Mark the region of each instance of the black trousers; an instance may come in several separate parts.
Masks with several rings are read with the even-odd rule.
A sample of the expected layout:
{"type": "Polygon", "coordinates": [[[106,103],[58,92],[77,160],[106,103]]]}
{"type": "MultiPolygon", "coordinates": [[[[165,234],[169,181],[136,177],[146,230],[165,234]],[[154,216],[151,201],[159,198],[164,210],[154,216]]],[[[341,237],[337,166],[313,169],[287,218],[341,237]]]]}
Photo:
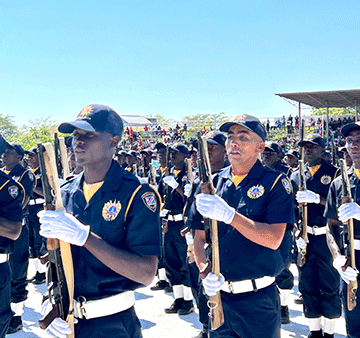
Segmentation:
{"type": "Polygon", "coordinates": [[[46,239],[39,234],[40,226],[39,219],[37,215],[38,212],[43,209],[43,205],[34,205],[28,207],[29,209],[28,221],[29,231],[29,240],[30,256],[33,258],[39,258],[46,253],[46,239]]]}
{"type": "Polygon", "coordinates": [[[180,231],[184,225],[183,221],[176,222],[172,221],[168,221],[168,230],[165,234],[164,239],[164,260],[167,276],[172,286],[173,285],[183,285],[191,287],[190,276],[186,261],[187,261],[187,247],[185,238],[181,236],[180,231]]]}
{"type": "Polygon", "coordinates": [[[4,338],[8,329],[13,313],[10,308],[11,280],[11,273],[9,263],[5,262],[0,264],[0,338],[4,338]]]}
{"type": "MultiPolygon", "coordinates": [[[[26,290],[27,282],[27,274],[29,259],[29,234],[28,225],[24,224],[19,238],[15,241],[14,246],[14,250],[10,257],[10,265],[12,277],[11,286],[11,302],[16,303],[27,300],[28,291],[26,290]]],[[[26,220],[26,216],[24,219],[26,220]]]]}

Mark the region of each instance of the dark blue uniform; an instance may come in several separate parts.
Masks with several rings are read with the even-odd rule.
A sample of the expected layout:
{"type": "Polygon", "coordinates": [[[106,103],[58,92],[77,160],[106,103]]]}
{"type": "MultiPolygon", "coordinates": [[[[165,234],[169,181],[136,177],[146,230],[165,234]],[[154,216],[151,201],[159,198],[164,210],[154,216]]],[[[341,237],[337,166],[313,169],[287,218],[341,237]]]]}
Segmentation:
{"type": "MultiPolygon", "coordinates": [[[[26,206],[23,211],[23,224],[20,237],[15,242],[14,251],[10,258],[10,264],[12,273],[11,294],[11,299],[13,303],[18,303],[26,300],[28,291],[26,289],[27,283],[26,279],[29,259],[29,240],[28,217],[28,209],[26,206]]],[[[35,181],[35,177],[33,173],[19,164],[17,164],[8,175],[15,181],[21,184],[25,192],[25,197],[33,195],[32,194],[35,181]]]]}
{"type": "MultiPolygon", "coordinates": [[[[31,257],[35,258],[39,258],[46,254],[46,239],[39,235],[40,226],[39,219],[37,213],[43,209],[44,200],[43,196],[40,195],[33,191],[28,206],[29,213],[28,214],[29,227],[30,253],[31,257]]],[[[34,190],[36,188],[42,189],[42,184],[40,168],[38,167],[33,171],[35,178],[34,190]]]]}
{"type": "MultiPolygon", "coordinates": [[[[141,185],[136,177],[121,168],[114,160],[107,174],[103,184],[87,204],[85,200],[83,190],[83,183],[84,177],[82,173],[63,186],[62,191],[63,202],[67,212],[71,213],[84,224],[90,225],[91,231],[98,235],[112,246],[144,256],[160,256],[160,229],[159,206],[160,202],[155,191],[147,185],[141,185]]],[[[128,290],[133,290],[143,285],[118,274],[106,266],[96,258],[84,247],[72,246],[75,287],[74,298],[84,297],[88,300],[94,300],[118,294],[128,290]]],[[[133,307],[129,309],[109,316],[87,320],[81,318],[75,328],[75,337],[141,337],[140,324],[133,307]]]]}
{"type": "MultiPolygon", "coordinates": [[[[320,235],[315,235],[308,233],[308,240],[306,258],[305,264],[300,268],[299,289],[303,296],[304,302],[304,313],[306,318],[318,318],[322,316],[331,319],[340,317],[341,313],[341,305],[339,295],[339,275],[332,265],[332,257],[327,245],[325,233],[320,235]]],[[[319,194],[322,197],[326,198],[329,190],[330,184],[337,175],[338,169],[325,161],[322,162],[321,166],[312,177],[307,164],[305,167],[306,185],[307,189],[319,194]]],[[[308,215],[308,226],[323,229],[326,227],[326,218],[323,216],[325,207],[321,204],[307,203],[308,215]]],[[[299,183],[299,171],[295,171],[291,176],[291,180],[295,193],[298,189],[299,183]]]]}
{"type": "MultiPolygon", "coordinates": [[[[10,307],[11,297],[11,276],[9,260],[6,261],[6,255],[12,254],[14,249],[14,240],[0,236],[0,257],[3,262],[0,265],[0,338],[4,338],[8,329],[11,318],[13,314],[10,307]]],[[[20,222],[22,221],[22,203],[24,194],[21,186],[0,170],[0,217],[4,218],[11,221],[20,222]]]]}
{"type": "MultiPolygon", "coordinates": [[[[342,279],[340,293],[345,313],[347,334],[347,337],[352,338],[360,338],[360,308],[359,304],[351,311],[348,310],[347,305],[347,285],[342,279]]],[[[337,220],[338,209],[341,205],[342,189],[342,182],[340,177],[337,177],[331,184],[327,200],[324,216],[330,219],[337,220]]],[[[360,182],[355,173],[352,167],[348,172],[352,198],[358,204],[360,204],[360,191],[359,193],[360,182]]],[[[354,237],[356,240],[360,240],[360,221],[353,219],[354,229],[354,237]]],[[[356,249],[355,253],[356,267],[360,269],[360,251],[356,249]]],[[[360,299],[359,287],[357,293],[357,299],[360,299]]],[[[358,275],[357,279],[360,286],[360,276],[358,275]]],[[[344,254],[344,248],[340,247],[340,248],[344,254]]],[[[344,226],[340,223],[342,230],[344,226]]]]}
{"type": "MultiPolygon", "coordinates": [[[[167,217],[170,217],[168,221],[168,229],[164,236],[164,260],[167,276],[172,286],[175,285],[183,285],[189,287],[191,286],[190,276],[186,262],[187,256],[187,247],[185,238],[181,236],[180,231],[184,228],[183,211],[185,203],[185,198],[178,193],[175,189],[172,189],[172,195],[170,204],[168,207],[169,212],[167,217]],[[171,220],[172,216],[180,218],[177,220],[171,220]]],[[[181,188],[186,184],[187,177],[186,179],[185,165],[182,170],[174,177],[178,183],[181,188]]],[[[162,197],[163,195],[164,184],[160,180],[159,187],[159,192],[162,197]]],[[[173,167],[170,172],[173,176],[173,167]]]]}
{"type": "MultiPolygon", "coordinates": [[[[293,224],[294,220],[292,191],[290,183],[284,175],[264,167],[257,161],[243,181],[236,188],[231,177],[231,167],[226,168],[218,174],[218,180],[216,186],[217,194],[238,212],[255,221],[272,224],[280,223],[293,224]]],[[[225,322],[220,328],[210,333],[210,337],[241,337],[252,338],[259,337],[276,338],[280,337],[280,307],[278,293],[275,282],[268,286],[256,291],[256,282],[254,282],[254,291],[234,294],[221,291],[224,312],[225,322]]],[[[226,281],[233,282],[247,280],[254,280],[266,276],[276,276],[286,267],[280,250],[273,250],[257,244],[249,240],[229,224],[218,222],[219,247],[221,272],[226,281]]],[[[193,229],[203,229],[200,216],[193,206],[189,220],[189,223],[193,229]]]]}

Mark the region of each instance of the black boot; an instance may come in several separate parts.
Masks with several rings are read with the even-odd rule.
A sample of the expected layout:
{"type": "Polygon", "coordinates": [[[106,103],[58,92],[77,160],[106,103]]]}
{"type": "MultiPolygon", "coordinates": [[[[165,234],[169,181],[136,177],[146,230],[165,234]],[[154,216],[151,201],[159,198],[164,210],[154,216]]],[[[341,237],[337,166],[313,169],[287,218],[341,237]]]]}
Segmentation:
{"type": "Polygon", "coordinates": [[[178,310],[178,314],[181,315],[187,315],[193,312],[194,312],[195,308],[194,310],[193,302],[192,300],[186,301],[184,300],[182,304],[180,309],[178,310]]]}
{"type": "Polygon", "coordinates": [[[281,324],[288,324],[290,323],[289,312],[288,306],[281,306],[281,324]]]}
{"type": "Polygon", "coordinates": [[[184,299],[182,298],[177,298],[170,307],[165,309],[165,313],[171,314],[173,313],[177,313],[181,307],[184,301],[184,299]]]}
{"type": "Polygon", "coordinates": [[[303,304],[303,298],[301,294],[299,297],[294,300],[294,303],[297,304],[303,304]]]}
{"type": "Polygon", "coordinates": [[[208,338],[208,330],[203,328],[199,333],[197,336],[193,337],[194,338],[208,338]]]}
{"type": "Polygon", "coordinates": [[[324,337],[322,331],[323,330],[318,330],[320,331],[311,331],[309,335],[308,334],[308,338],[322,338],[324,337]]]}
{"type": "Polygon", "coordinates": [[[8,329],[7,334],[10,334],[15,333],[23,329],[22,320],[21,321],[21,316],[15,316],[11,318],[10,325],[8,329]]]}
{"type": "Polygon", "coordinates": [[[163,280],[159,280],[155,285],[150,288],[150,290],[155,291],[160,290],[164,290],[165,288],[165,287],[169,286],[169,283],[167,281],[163,280]]]}
{"type": "Polygon", "coordinates": [[[323,337],[326,338],[334,338],[334,334],[332,334],[324,333],[323,337]]]}

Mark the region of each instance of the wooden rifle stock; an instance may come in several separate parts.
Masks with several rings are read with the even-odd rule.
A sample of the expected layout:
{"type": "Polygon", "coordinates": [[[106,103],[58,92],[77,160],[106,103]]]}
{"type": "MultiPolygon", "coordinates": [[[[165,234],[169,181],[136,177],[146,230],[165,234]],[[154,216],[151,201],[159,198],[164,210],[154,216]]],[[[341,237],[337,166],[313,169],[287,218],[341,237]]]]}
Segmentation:
{"type": "MultiPolygon", "coordinates": [[[[216,191],[213,185],[211,173],[211,169],[207,146],[206,136],[202,138],[198,133],[198,142],[200,155],[199,168],[201,182],[201,193],[210,194],[214,195],[216,191]]],[[[201,277],[205,277],[209,272],[211,266],[211,272],[217,276],[220,280],[220,261],[218,235],[218,227],[217,220],[204,219],[204,224],[206,228],[205,223],[210,223],[211,251],[211,263],[200,272],[201,277]]],[[[219,291],[213,296],[209,296],[208,305],[210,312],[210,320],[211,330],[215,330],[221,326],[224,322],[224,317],[220,291],[219,291]]]]}
{"type": "MultiPolygon", "coordinates": [[[[74,290],[74,284],[73,265],[71,253],[70,244],[64,242],[57,239],[47,239],[47,248],[49,252],[48,290],[50,300],[53,305],[53,309],[39,321],[39,326],[43,329],[47,328],[57,316],[67,321],[72,331],[67,337],[71,338],[75,337],[74,332],[73,302],[74,290]]],[[[45,209],[49,210],[64,211],[59,185],[59,180],[54,150],[50,142],[43,145],[38,143],[38,148],[40,167],[43,185],[45,204],[45,209]]]]}
{"type": "MultiPolygon", "coordinates": [[[[307,245],[308,240],[307,231],[308,220],[307,203],[304,203],[300,206],[299,206],[301,218],[302,228],[300,235],[304,240],[307,245]]],[[[306,180],[304,168],[304,162],[303,160],[299,160],[299,177],[300,179],[299,190],[306,190],[306,180]]],[[[306,260],[306,255],[307,249],[306,247],[300,250],[298,254],[298,265],[301,267],[305,264],[306,260]]]]}
{"type": "MultiPolygon", "coordinates": [[[[343,270],[346,270],[347,266],[351,266],[352,268],[356,270],[355,252],[354,243],[354,230],[353,219],[349,219],[344,225],[348,227],[348,236],[349,240],[348,247],[348,254],[349,256],[348,261],[343,268],[343,270]]],[[[351,191],[350,184],[347,172],[346,161],[343,159],[340,160],[340,165],[342,180],[342,204],[347,203],[353,202],[351,191]]],[[[358,283],[356,279],[353,281],[349,281],[349,284],[347,286],[347,307],[350,312],[355,308],[357,304],[356,299],[356,294],[358,287],[358,283]]]]}

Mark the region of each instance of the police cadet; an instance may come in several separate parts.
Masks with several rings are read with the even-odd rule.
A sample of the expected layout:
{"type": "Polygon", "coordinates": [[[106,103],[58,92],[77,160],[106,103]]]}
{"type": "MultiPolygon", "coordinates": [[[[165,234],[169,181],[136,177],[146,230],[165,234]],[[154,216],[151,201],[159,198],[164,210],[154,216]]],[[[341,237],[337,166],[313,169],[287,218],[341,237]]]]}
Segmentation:
{"type": "Polygon", "coordinates": [[[130,172],[132,172],[136,175],[137,175],[137,171],[136,173],[133,172],[134,166],[134,164],[138,165],[137,152],[134,150],[130,150],[126,155],[126,163],[127,165],[125,169],[126,170],[130,172]]]}
{"type": "Polygon", "coordinates": [[[278,143],[274,142],[266,142],[264,151],[261,155],[261,159],[262,163],[265,167],[285,173],[285,175],[290,176],[291,172],[291,168],[283,163],[282,162],[282,149],[280,145],[278,143]]]}
{"type": "Polygon", "coordinates": [[[300,237],[295,241],[299,251],[306,247],[305,264],[300,268],[299,283],[299,290],[303,296],[304,308],[304,315],[308,319],[310,332],[309,337],[323,337],[322,328],[324,331],[324,337],[333,337],[336,319],[340,317],[341,313],[341,304],[339,296],[339,275],[332,265],[332,258],[326,242],[326,218],[323,216],[325,207],[326,199],[331,182],[337,175],[338,169],[321,158],[325,149],[325,141],[319,134],[309,134],[303,141],[299,142],[299,146],[304,148],[306,165],[305,168],[306,184],[307,190],[298,191],[299,183],[299,169],[291,175],[291,179],[296,197],[297,203],[307,203],[308,225],[307,229],[308,237],[308,244],[300,237]],[[324,321],[322,324],[322,317],[324,317],[324,321]]]}
{"type": "MultiPolygon", "coordinates": [[[[199,311],[199,320],[203,325],[202,329],[195,338],[207,338],[209,330],[209,310],[207,304],[207,298],[204,293],[201,281],[199,277],[199,270],[195,262],[189,264],[189,269],[194,297],[199,311]]],[[[218,131],[209,131],[206,135],[209,158],[212,174],[217,173],[225,167],[225,158],[226,152],[225,148],[226,136],[222,133],[218,131]]],[[[202,216],[198,213],[195,212],[195,204],[191,202],[190,216],[186,224],[191,230],[192,235],[197,238],[196,244],[203,247],[206,243],[206,237],[202,221],[202,216]]],[[[190,201],[195,201],[195,194],[200,193],[200,187],[199,185],[200,181],[199,177],[196,177],[193,185],[191,188],[191,192],[195,192],[190,195],[190,201]]]]}
{"type": "Polygon", "coordinates": [[[31,280],[32,283],[36,285],[44,283],[46,280],[46,265],[41,263],[40,258],[45,256],[47,254],[46,245],[46,240],[39,234],[40,228],[39,219],[37,215],[38,212],[43,209],[43,205],[45,201],[43,197],[41,174],[39,165],[38,152],[37,147],[33,147],[24,152],[28,155],[28,163],[35,177],[35,182],[33,192],[29,202],[28,208],[29,212],[28,217],[30,249],[30,257],[34,259],[34,264],[36,272],[35,276],[31,280]]]}
{"type": "MultiPolygon", "coordinates": [[[[123,122],[119,115],[110,107],[102,104],[91,104],[81,110],[75,121],[61,124],[57,129],[64,133],[72,133],[74,149],[77,163],[83,167],[84,171],[62,187],[62,196],[66,213],[46,210],[40,212],[41,234],[46,237],[60,239],[71,244],[74,266],[74,280],[75,318],[79,319],[75,327],[75,336],[79,338],[84,337],[141,337],[140,323],[134,309],[134,289],[151,283],[155,275],[158,258],[160,254],[160,234],[159,199],[155,191],[149,185],[141,185],[134,175],[124,170],[112,158],[123,131],[123,122]]],[[[55,336],[62,336],[69,333],[70,328],[62,319],[56,318],[48,328],[55,336]]],[[[44,302],[42,314],[46,314],[50,309],[49,301],[44,302]]]]}
{"type": "Polygon", "coordinates": [[[349,282],[357,279],[359,286],[360,280],[358,270],[360,266],[360,196],[359,192],[360,182],[360,125],[358,121],[357,123],[346,124],[341,131],[342,135],[346,138],[346,149],[353,162],[353,166],[348,171],[351,192],[354,202],[342,204],[341,198],[343,194],[342,190],[343,188],[341,177],[336,178],[331,184],[327,200],[325,211],[325,215],[328,220],[329,231],[327,234],[328,240],[328,244],[334,260],[333,265],[338,271],[342,279],[341,286],[341,297],[345,314],[347,337],[352,338],[360,338],[360,307],[359,303],[360,295],[359,288],[357,291],[357,306],[351,311],[348,310],[347,303],[347,285],[349,282]],[[345,263],[346,261],[343,238],[340,234],[344,232],[344,223],[353,218],[354,230],[354,239],[356,270],[349,266],[346,268],[345,263]]]}
{"type": "Polygon", "coordinates": [[[32,193],[35,181],[34,175],[31,171],[24,168],[20,163],[24,156],[25,152],[21,145],[15,142],[10,144],[8,143],[5,151],[3,155],[4,171],[7,174],[24,187],[25,195],[23,206],[23,224],[21,234],[15,242],[13,254],[10,257],[10,264],[12,273],[11,292],[11,307],[14,312],[14,316],[11,321],[8,334],[16,332],[22,329],[22,323],[21,316],[23,312],[24,303],[27,298],[28,291],[26,290],[27,282],[27,272],[29,260],[29,240],[28,217],[28,210],[27,206],[32,193]]]}
{"type": "MultiPolygon", "coordinates": [[[[266,129],[256,117],[245,114],[237,117],[233,121],[224,123],[219,130],[227,133],[226,150],[231,165],[217,174],[216,195],[198,194],[196,198],[196,208],[205,217],[218,220],[218,228],[220,259],[220,267],[222,276],[219,281],[211,272],[202,281],[207,295],[214,295],[220,288],[225,321],[216,331],[210,331],[210,337],[240,337],[253,338],[264,337],[271,338],[280,337],[280,304],[275,278],[284,268],[283,258],[279,248],[288,224],[293,224],[293,210],[292,189],[289,181],[285,175],[266,168],[258,161],[258,156],[265,150],[266,129]]],[[[206,262],[205,249],[195,243],[195,252],[199,268],[203,269],[206,262]]]]}
{"type": "Polygon", "coordinates": [[[285,155],[284,161],[291,169],[296,170],[298,166],[298,161],[300,157],[300,155],[298,151],[294,149],[290,149],[285,155]]]}
{"type": "Polygon", "coordinates": [[[164,260],[167,276],[173,289],[175,299],[173,303],[170,307],[165,309],[165,313],[177,313],[181,315],[185,315],[194,311],[193,302],[193,297],[191,289],[191,283],[189,271],[186,263],[187,257],[187,248],[185,238],[181,236],[180,232],[184,227],[184,222],[183,211],[186,199],[183,189],[187,179],[184,160],[188,155],[188,148],[182,143],[178,142],[171,145],[170,158],[172,166],[170,175],[163,177],[159,184],[159,192],[161,196],[164,195],[165,184],[171,188],[170,191],[171,199],[166,217],[167,217],[167,230],[164,236],[164,260]]]}
{"type": "MultiPolygon", "coordinates": [[[[283,242],[280,248],[282,251],[284,257],[286,257],[286,266],[282,272],[276,277],[276,282],[279,288],[280,293],[281,313],[281,324],[290,324],[289,310],[288,308],[290,292],[294,285],[294,277],[290,270],[292,242],[292,227],[288,227],[285,233],[283,242]]],[[[265,167],[282,172],[288,177],[290,176],[292,172],[290,167],[282,163],[282,148],[277,142],[266,142],[264,151],[261,155],[262,163],[265,167]]]]}
{"type": "MultiPolygon", "coordinates": [[[[0,278],[0,338],[4,338],[8,330],[13,313],[12,313],[10,305],[11,299],[11,273],[9,261],[9,255],[13,253],[14,247],[14,241],[19,237],[21,232],[22,212],[22,204],[24,196],[22,186],[8,176],[2,171],[0,171],[0,278]]],[[[6,146],[6,142],[0,134],[0,155],[4,153],[6,146]]]]}

